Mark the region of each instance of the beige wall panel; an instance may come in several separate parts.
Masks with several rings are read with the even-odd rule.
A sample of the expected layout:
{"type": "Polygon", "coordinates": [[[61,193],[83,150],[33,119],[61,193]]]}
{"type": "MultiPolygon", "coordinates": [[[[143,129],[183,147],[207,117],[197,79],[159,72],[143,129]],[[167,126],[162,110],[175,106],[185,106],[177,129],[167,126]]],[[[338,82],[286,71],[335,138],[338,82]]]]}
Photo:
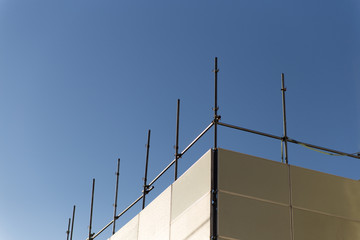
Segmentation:
{"type": "Polygon", "coordinates": [[[211,177],[210,173],[211,169],[211,150],[210,150],[205,154],[190,168],[179,178],[173,183],[172,196],[172,214],[171,219],[174,220],[178,216],[186,209],[203,196],[208,192],[210,192],[211,184],[211,177]]]}
{"type": "Polygon", "coordinates": [[[340,177],[302,168],[291,166],[290,172],[291,170],[293,205],[303,208],[311,209],[340,216],[354,220],[360,220],[360,182],[353,180],[340,177]]]}
{"type": "Polygon", "coordinates": [[[244,240],[242,239],[232,238],[218,237],[217,240],[244,240]]]}
{"type": "Polygon", "coordinates": [[[219,149],[219,189],[222,190],[246,195],[277,202],[288,204],[289,202],[289,184],[288,167],[284,164],[260,158],[223,149],[219,149]]]}
{"type": "Polygon", "coordinates": [[[245,240],[290,240],[290,218],[289,207],[265,202],[261,201],[228,194],[220,192],[219,195],[218,205],[219,223],[219,235],[225,239],[230,238],[245,240]]]}
{"type": "Polygon", "coordinates": [[[326,215],[312,212],[304,210],[294,209],[294,240],[353,240],[360,239],[360,222],[355,222],[336,217],[326,215]]]}
{"type": "Polygon", "coordinates": [[[171,224],[171,240],[209,240],[210,236],[210,193],[208,193],[188,208],[175,219],[171,224]]]}
{"type": "Polygon", "coordinates": [[[138,233],[139,219],[139,215],[137,215],[125,225],[111,237],[110,236],[109,240],[137,240],[138,238],[138,233]]]}
{"type": "Polygon", "coordinates": [[[170,216],[171,190],[171,186],[170,186],[148,205],[145,209],[140,212],[139,221],[139,227],[138,240],[169,240],[170,232],[170,216]]]}

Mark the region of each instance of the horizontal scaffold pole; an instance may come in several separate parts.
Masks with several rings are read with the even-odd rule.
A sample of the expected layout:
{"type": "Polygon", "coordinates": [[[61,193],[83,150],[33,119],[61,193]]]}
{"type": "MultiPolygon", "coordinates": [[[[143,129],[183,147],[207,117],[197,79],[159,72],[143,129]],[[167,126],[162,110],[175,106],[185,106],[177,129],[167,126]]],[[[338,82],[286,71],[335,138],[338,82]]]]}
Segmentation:
{"type": "MultiPolygon", "coordinates": [[[[179,157],[180,157],[188,151],[203,135],[212,127],[214,123],[213,122],[209,124],[207,128],[203,131],[182,151],[179,155],[179,157]]],[[[176,159],[176,158],[166,166],[163,171],[158,174],[149,184],[149,186],[152,186],[167,170],[175,163],[176,159]]]]}
{"type": "MultiPolygon", "coordinates": [[[[288,138],[287,141],[293,143],[307,146],[308,147],[325,151],[336,154],[344,156],[352,157],[353,158],[360,159],[360,156],[339,151],[328,148],[322,147],[307,143],[288,138]]],[[[260,135],[267,137],[273,138],[274,139],[283,140],[283,137],[281,137],[274,135],[265,133],[258,131],[253,130],[237,126],[225,123],[219,122],[218,123],[219,125],[235,129],[260,135]]]]}
{"type": "MultiPolygon", "coordinates": [[[[187,146],[179,155],[180,157],[184,154],[201,138],[214,124],[213,122],[212,122],[187,146]]],[[[171,163],[166,166],[164,170],[159,173],[147,186],[149,187],[147,192],[150,192],[153,188],[150,187],[174,164],[176,159],[173,159],[171,163]]],[[[141,200],[142,200],[144,195],[143,194],[139,197],[125,209],[120,213],[116,216],[116,219],[120,218],[120,217],[133,207],[136,204],[141,200]]],[[[113,219],[98,232],[91,237],[91,239],[94,239],[114,223],[114,219],[113,219]]],[[[85,239],[89,240],[89,238],[85,239]]]]}

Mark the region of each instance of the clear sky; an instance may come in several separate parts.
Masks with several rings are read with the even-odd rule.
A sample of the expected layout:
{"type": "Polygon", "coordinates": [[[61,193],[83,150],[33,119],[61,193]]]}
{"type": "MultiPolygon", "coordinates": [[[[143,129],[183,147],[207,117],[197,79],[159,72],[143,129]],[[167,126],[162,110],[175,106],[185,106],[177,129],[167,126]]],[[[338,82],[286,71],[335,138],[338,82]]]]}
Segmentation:
{"type": "MultiPolygon", "coordinates": [[[[16,240],[25,238],[40,240],[64,240],[73,205],[77,206],[73,240],[86,240],[88,229],[92,178],[96,178],[93,230],[97,232],[112,219],[115,184],[116,159],[121,157],[120,183],[118,209],[122,210],[141,194],[146,148],[147,130],[152,129],[149,170],[149,179],[153,179],[174,157],[176,114],[176,100],[181,98],[180,131],[180,150],[190,143],[213,119],[213,65],[215,56],[219,57],[219,112],[223,122],[282,136],[281,73],[285,73],[287,91],[288,135],[294,139],[351,153],[360,151],[360,2],[356,0],[304,0],[300,1],[278,0],[269,1],[227,0],[166,1],[162,0],[101,0],[0,0],[0,240],[16,240]]],[[[289,163],[354,179],[360,179],[360,160],[350,158],[329,156],[289,143],[289,163]]],[[[219,128],[219,147],[280,161],[280,142],[234,130],[219,128]]],[[[181,173],[212,146],[212,130],[180,160],[181,173]]],[[[171,183],[173,175],[172,169],[155,187],[148,197],[149,201],[171,183]]],[[[137,206],[117,223],[119,227],[140,210],[137,206]]],[[[111,233],[106,232],[96,239],[107,239],[111,233]]]]}

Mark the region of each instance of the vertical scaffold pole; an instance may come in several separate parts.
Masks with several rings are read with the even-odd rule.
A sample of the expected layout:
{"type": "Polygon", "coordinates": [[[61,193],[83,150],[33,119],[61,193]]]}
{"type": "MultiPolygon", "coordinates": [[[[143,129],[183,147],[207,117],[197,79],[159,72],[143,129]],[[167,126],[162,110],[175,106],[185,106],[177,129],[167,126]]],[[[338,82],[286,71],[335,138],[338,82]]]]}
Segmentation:
{"type": "Polygon", "coordinates": [[[67,236],[67,240],[69,240],[70,229],[71,219],[72,218],[69,218],[67,231],[66,232],[67,236]]]}
{"type": "Polygon", "coordinates": [[[90,212],[90,218],[89,233],[88,239],[90,240],[94,239],[91,237],[93,236],[92,229],[92,223],[93,207],[94,198],[95,182],[95,178],[93,178],[92,191],[91,207],[90,212]]]}
{"type": "Polygon", "coordinates": [[[175,181],[177,180],[178,166],[178,161],[179,157],[180,157],[178,152],[179,148],[179,124],[180,106],[180,99],[178,99],[177,102],[177,113],[176,130],[176,137],[175,154],[175,181]]]}
{"type": "MultiPolygon", "coordinates": [[[[283,140],[282,140],[284,144],[285,156],[285,163],[288,164],[288,156],[287,139],[288,139],[287,134],[287,130],[286,113],[285,95],[286,90],[284,82],[284,73],[281,74],[282,88],[281,87],[282,95],[282,99],[283,117],[283,140]]],[[[283,162],[283,159],[282,160],[283,162]]]]}
{"type": "Polygon", "coordinates": [[[114,202],[114,208],[113,225],[113,229],[112,234],[116,233],[115,232],[116,223],[117,215],[117,207],[118,191],[119,174],[120,166],[120,158],[118,158],[117,164],[116,181],[115,199],[114,202]]]}
{"type": "Polygon", "coordinates": [[[73,232],[74,223],[75,217],[75,211],[76,207],[74,204],[73,209],[72,220],[71,227],[70,240],[72,240],[73,232]]]}
{"type": "Polygon", "coordinates": [[[214,72],[215,76],[214,101],[214,121],[213,119],[214,125],[214,147],[212,151],[211,160],[211,206],[210,213],[211,211],[210,233],[210,240],[217,240],[217,234],[218,236],[217,229],[217,207],[218,179],[217,181],[218,175],[218,159],[217,136],[217,125],[220,118],[220,117],[217,113],[218,109],[219,109],[217,101],[217,74],[219,71],[217,64],[217,57],[215,57],[215,67],[214,72]]]}
{"type": "Polygon", "coordinates": [[[146,208],[145,207],[145,199],[146,195],[148,192],[148,188],[149,186],[147,184],[147,179],[148,165],[149,155],[150,141],[150,137],[151,131],[149,128],[148,132],[148,136],[147,143],[146,147],[147,147],[146,159],[145,168],[144,180],[143,193],[143,200],[142,209],[146,208]]]}
{"type": "Polygon", "coordinates": [[[217,102],[217,75],[219,71],[218,67],[217,66],[217,57],[215,57],[215,66],[214,73],[215,77],[214,86],[215,90],[214,88],[214,109],[213,107],[214,113],[214,147],[215,151],[217,148],[217,124],[219,120],[220,117],[217,114],[217,112],[219,108],[217,102]]]}

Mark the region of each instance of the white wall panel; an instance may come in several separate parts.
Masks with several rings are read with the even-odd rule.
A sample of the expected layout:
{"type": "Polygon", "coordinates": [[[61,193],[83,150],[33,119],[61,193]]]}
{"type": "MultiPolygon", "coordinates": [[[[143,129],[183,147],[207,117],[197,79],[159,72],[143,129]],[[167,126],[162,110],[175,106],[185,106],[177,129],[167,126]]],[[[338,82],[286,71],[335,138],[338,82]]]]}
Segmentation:
{"type": "Polygon", "coordinates": [[[139,216],[140,215],[137,215],[125,225],[111,237],[110,236],[109,240],[137,240],[138,238],[139,217],[139,216]]]}
{"type": "Polygon", "coordinates": [[[172,220],[179,216],[182,212],[207,193],[210,192],[211,184],[211,173],[210,175],[211,167],[211,150],[210,150],[205,154],[182,175],[177,181],[173,183],[172,196],[172,214],[171,218],[172,220]]]}
{"type": "Polygon", "coordinates": [[[302,168],[291,166],[292,186],[293,205],[299,207],[337,215],[342,217],[360,221],[360,183],[357,181],[336,176],[302,168]]]}
{"type": "Polygon", "coordinates": [[[170,186],[148,205],[145,209],[140,212],[139,221],[139,227],[138,240],[168,240],[170,235],[170,222],[171,186],[170,186]]]}
{"type": "Polygon", "coordinates": [[[210,193],[207,194],[194,203],[182,213],[174,220],[172,221],[171,226],[171,240],[209,240],[210,234],[210,193]]]}
{"type": "Polygon", "coordinates": [[[219,236],[226,238],[248,240],[290,240],[290,216],[289,207],[242,197],[220,192],[218,200],[219,228],[219,236]]]}

